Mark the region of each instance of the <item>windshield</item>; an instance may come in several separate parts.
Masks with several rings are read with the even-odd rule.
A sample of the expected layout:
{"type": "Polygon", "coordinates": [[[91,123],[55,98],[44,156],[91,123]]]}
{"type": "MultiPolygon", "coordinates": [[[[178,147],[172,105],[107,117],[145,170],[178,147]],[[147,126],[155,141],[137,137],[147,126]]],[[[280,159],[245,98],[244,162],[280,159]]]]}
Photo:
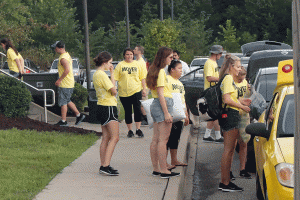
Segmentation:
{"type": "MultiPolygon", "coordinates": [[[[77,61],[75,60],[73,60],[73,70],[78,70],[79,66],[77,61]]],[[[57,69],[58,61],[59,60],[54,60],[53,64],[52,65],[51,69],[57,69]]]]}
{"type": "Polygon", "coordinates": [[[255,92],[256,91],[262,95],[267,102],[270,102],[272,98],[273,94],[273,92],[277,84],[277,72],[275,75],[275,73],[273,74],[261,75],[258,79],[257,81],[258,83],[255,88],[255,92]]]}
{"type": "Polygon", "coordinates": [[[191,67],[200,66],[204,66],[204,65],[207,60],[208,59],[196,59],[198,60],[193,60],[192,64],[191,62],[191,67]]]}
{"type": "Polygon", "coordinates": [[[295,109],[294,94],[292,94],[286,96],[282,105],[278,121],[277,134],[278,137],[294,137],[295,129],[295,109]]]}

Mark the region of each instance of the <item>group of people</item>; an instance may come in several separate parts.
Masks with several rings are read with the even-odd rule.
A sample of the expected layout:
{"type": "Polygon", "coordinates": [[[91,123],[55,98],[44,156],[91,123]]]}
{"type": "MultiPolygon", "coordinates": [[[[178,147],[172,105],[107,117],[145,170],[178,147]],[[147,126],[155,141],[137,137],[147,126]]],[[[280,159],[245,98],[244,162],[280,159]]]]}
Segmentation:
{"type": "Polygon", "coordinates": [[[115,81],[118,81],[118,95],[125,111],[125,120],[128,130],[127,136],[130,138],[134,136],[132,121],[132,108],[134,115],[134,119],[136,127],[136,134],[139,138],[145,136],[140,129],[141,123],[141,118],[147,114],[141,112],[141,102],[143,96],[147,98],[149,88],[154,99],[150,108],[152,117],[154,122],[154,132],[152,141],[150,147],[150,152],[153,169],[152,175],[164,178],[168,178],[172,176],[177,176],[180,174],[169,171],[177,166],[186,166],[186,164],[177,160],[177,152],[179,141],[183,126],[189,124],[187,113],[186,120],[173,123],[172,116],[173,101],[172,97],[172,93],[180,93],[185,108],[184,89],[182,83],[178,80],[182,74],[182,66],[181,62],[177,60],[173,60],[173,50],[166,47],[159,48],[154,61],[147,71],[145,62],[141,56],[144,50],[142,46],[138,46],[133,50],[127,47],[123,53],[124,61],[120,62],[114,70],[112,64],[112,56],[107,52],[102,52],[94,59],[97,69],[93,76],[93,81],[98,100],[97,117],[100,121],[103,135],[100,147],[100,158],[101,164],[100,169],[100,173],[116,176],[120,173],[110,165],[111,158],[116,145],[119,139],[119,131],[115,81]],[[171,164],[167,164],[167,150],[170,149],[171,159],[171,164]],[[167,78],[164,68],[167,66],[169,74],[167,78]],[[110,78],[104,72],[104,70],[110,70],[110,78]],[[133,60],[134,56],[136,56],[136,60],[133,60]]]}
{"type": "Polygon", "coordinates": [[[224,143],[224,150],[221,161],[221,181],[219,185],[219,190],[227,192],[243,191],[243,188],[237,186],[230,180],[236,180],[231,171],[231,166],[233,158],[233,154],[238,141],[239,145],[240,169],[240,177],[248,179],[251,179],[251,176],[245,169],[247,154],[247,144],[241,139],[239,131],[242,113],[250,113],[250,108],[251,100],[244,97],[249,88],[247,81],[245,80],[246,74],[246,69],[242,66],[239,58],[230,54],[226,54],[224,61],[220,70],[218,70],[217,60],[222,56],[223,50],[222,46],[218,45],[213,45],[210,52],[211,53],[210,57],[206,62],[204,66],[204,90],[214,85],[221,80],[221,87],[223,107],[226,110],[218,120],[208,122],[203,139],[204,142],[211,142],[224,143]],[[211,136],[211,132],[214,127],[216,139],[211,136]]]}
{"type": "MultiPolygon", "coordinates": [[[[140,128],[142,119],[146,120],[146,114],[141,105],[142,98],[147,99],[149,89],[154,99],[150,107],[151,115],[154,121],[153,136],[150,148],[150,153],[153,170],[152,175],[167,178],[181,175],[170,171],[177,166],[186,166],[186,164],[177,160],[177,150],[183,126],[189,124],[189,116],[186,110],[184,85],[178,79],[189,71],[187,64],[179,59],[179,52],[166,47],[161,47],[158,51],[153,62],[147,71],[145,62],[142,57],[145,49],[141,46],[136,46],[134,50],[126,48],[123,53],[124,61],[120,62],[114,70],[112,63],[112,55],[105,51],[98,54],[94,59],[97,69],[93,76],[93,81],[97,97],[97,116],[102,126],[102,141],[100,147],[100,173],[111,175],[119,175],[118,171],[109,165],[116,145],[119,140],[119,125],[116,95],[118,95],[125,111],[125,120],[128,130],[127,136],[130,138],[134,136],[132,122],[132,107],[134,112],[134,119],[136,127],[136,136],[141,137],[145,136],[140,128]],[[180,93],[186,116],[185,120],[172,123],[173,104],[172,93],[180,93]],[[171,158],[171,164],[167,163],[168,150],[170,150],[171,158]],[[110,70],[110,77],[103,71],[110,70]],[[118,84],[118,92],[116,86],[116,80],[118,84]]],[[[219,73],[217,61],[222,56],[223,48],[219,44],[211,47],[211,54],[204,67],[204,89],[211,87],[221,80],[222,101],[227,113],[215,121],[209,121],[203,138],[205,142],[214,142],[224,143],[224,150],[221,161],[221,181],[218,188],[223,191],[240,191],[244,190],[230,181],[235,178],[230,170],[234,151],[238,140],[240,147],[240,176],[246,178],[252,178],[245,170],[247,151],[247,144],[240,139],[239,133],[240,111],[249,112],[251,100],[244,98],[244,94],[249,88],[245,79],[246,71],[242,66],[239,58],[227,53],[219,73]],[[212,139],[211,132],[214,128],[216,137],[212,139]]],[[[65,50],[64,41],[58,41],[52,46],[59,55],[58,69],[59,77],[55,84],[58,88],[58,104],[61,108],[61,119],[56,125],[67,126],[66,116],[68,107],[76,114],[76,126],[86,117],[78,111],[74,103],[70,100],[74,86],[74,80],[71,55],[65,50]]],[[[1,46],[7,51],[7,59],[11,76],[20,77],[24,72],[24,61],[21,55],[12,44],[10,40],[5,38],[0,41],[1,46]]]]}

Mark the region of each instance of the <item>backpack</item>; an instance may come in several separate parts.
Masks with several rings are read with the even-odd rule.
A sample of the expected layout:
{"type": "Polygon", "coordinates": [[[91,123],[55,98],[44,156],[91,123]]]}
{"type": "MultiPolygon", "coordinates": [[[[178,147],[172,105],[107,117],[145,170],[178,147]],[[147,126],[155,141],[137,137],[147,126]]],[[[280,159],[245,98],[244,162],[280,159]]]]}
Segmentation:
{"type": "Polygon", "coordinates": [[[223,109],[222,104],[222,99],[221,84],[223,80],[227,74],[217,83],[217,84],[208,88],[202,92],[200,94],[200,99],[198,100],[199,104],[199,111],[203,114],[207,113],[211,119],[209,120],[212,121],[216,120],[220,118],[222,118],[220,117],[226,118],[225,113],[226,107],[226,103],[223,109]],[[224,115],[224,116],[221,115],[225,114],[224,115]]]}

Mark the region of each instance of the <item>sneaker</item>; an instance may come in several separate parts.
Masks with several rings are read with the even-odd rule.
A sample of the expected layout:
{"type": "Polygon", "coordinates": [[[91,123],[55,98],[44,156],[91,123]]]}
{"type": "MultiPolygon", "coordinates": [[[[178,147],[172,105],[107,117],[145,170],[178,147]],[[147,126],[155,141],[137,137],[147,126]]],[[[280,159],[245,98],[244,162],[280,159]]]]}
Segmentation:
{"type": "Polygon", "coordinates": [[[68,126],[68,125],[67,121],[63,122],[61,119],[59,122],[54,125],[64,126],[68,126]]]}
{"type": "Polygon", "coordinates": [[[106,166],[108,167],[102,167],[102,170],[100,166],[100,173],[102,173],[112,176],[118,176],[119,174],[120,173],[114,170],[113,169],[111,166],[106,166]]]}
{"type": "Polygon", "coordinates": [[[223,143],[224,142],[224,138],[222,136],[220,139],[216,139],[215,142],[216,143],[223,143]]]}
{"type": "Polygon", "coordinates": [[[226,185],[222,183],[219,184],[219,188],[218,189],[223,191],[224,192],[239,192],[243,191],[243,188],[239,187],[233,183],[231,182],[230,181],[228,185],[226,185]]]}
{"type": "Polygon", "coordinates": [[[180,175],[180,173],[172,172],[169,174],[162,173],[160,174],[161,178],[166,179],[166,178],[175,177],[180,175]]]}
{"type": "Polygon", "coordinates": [[[145,136],[144,135],[143,132],[139,129],[137,130],[136,131],[136,135],[141,138],[145,136]]]}
{"type": "MultiPolygon", "coordinates": [[[[118,172],[118,170],[116,170],[112,167],[110,165],[107,167],[110,167],[112,171],[118,172]]],[[[102,173],[102,170],[105,168],[102,166],[100,166],[99,173],[102,173]]]]}
{"type": "Polygon", "coordinates": [[[148,120],[142,120],[141,125],[142,126],[148,126],[149,125],[147,121],[148,120]]]}
{"type": "Polygon", "coordinates": [[[130,138],[134,136],[134,134],[132,130],[131,129],[128,133],[127,137],[130,138]]]}
{"type": "Polygon", "coordinates": [[[235,180],[235,176],[234,178],[232,171],[230,171],[230,178],[231,180],[235,180]]]}
{"type": "Polygon", "coordinates": [[[79,125],[85,118],[86,116],[82,114],[81,113],[79,117],[76,117],[76,120],[75,125],[79,125]]]}
{"type": "Polygon", "coordinates": [[[153,171],[152,176],[156,177],[157,176],[161,175],[161,173],[159,172],[153,171]]]}
{"type": "Polygon", "coordinates": [[[203,137],[203,141],[206,142],[214,142],[215,140],[210,136],[206,138],[203,137]]]}
{"type": "Polygon", "coordinates": [[[240,177],[243,178],[248,179],[252,179],[251,175],[245,170],[241,170],[240,173],[240,177]]]}

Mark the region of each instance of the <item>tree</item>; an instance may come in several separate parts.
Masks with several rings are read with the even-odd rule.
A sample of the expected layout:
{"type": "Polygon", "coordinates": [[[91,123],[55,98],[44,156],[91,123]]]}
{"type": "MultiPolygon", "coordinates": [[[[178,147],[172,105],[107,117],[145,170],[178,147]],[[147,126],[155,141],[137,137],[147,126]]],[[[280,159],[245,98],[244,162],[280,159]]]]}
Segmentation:
{"type": "Polygon", "coordinates": [[[13,41],[13,42],[16,47],[20,47],[21,44],[24,44],[32,41],[30,36],[32,32],[31,15],[28,8],[22,4],[20,0],[3,0],[0,4],[0,37],[6,37],[13,41]]]}
{"type": "Polygon", "coordinates": [[[144,36],[142,39],[142,44],[144,45],[145,49],[145,57],[151,61],[153,61],[155,56],[157,52],[160,47],[165,46],[173,49],[177,49],[179,51],[183,53],[185,53],[186,49],[186,45],[180,40],[181,36],[181,31],[180,27],[183,26],[178,22],[170,19],[166,19],[162,21],[158,19],[154,19],[149,23],[144,23],[141,31],[144,36]]]}
{"type": "MultiPolygon", "coordinates": [[[[241,52],[239,41],[241,40],[241,38],[236,36],[236,29],[231,24],[231,20],[227,20],[226,25],[226,27],[225,27],[222,25],[218,26],[222,29],[222,32],[218,32],[219,35],[221,36],[220,45],[222,45],[225,50],[229,52],[241,52]]],[[[218,38],[216,38],[216,41],[218,41],[218,38]]]]}

